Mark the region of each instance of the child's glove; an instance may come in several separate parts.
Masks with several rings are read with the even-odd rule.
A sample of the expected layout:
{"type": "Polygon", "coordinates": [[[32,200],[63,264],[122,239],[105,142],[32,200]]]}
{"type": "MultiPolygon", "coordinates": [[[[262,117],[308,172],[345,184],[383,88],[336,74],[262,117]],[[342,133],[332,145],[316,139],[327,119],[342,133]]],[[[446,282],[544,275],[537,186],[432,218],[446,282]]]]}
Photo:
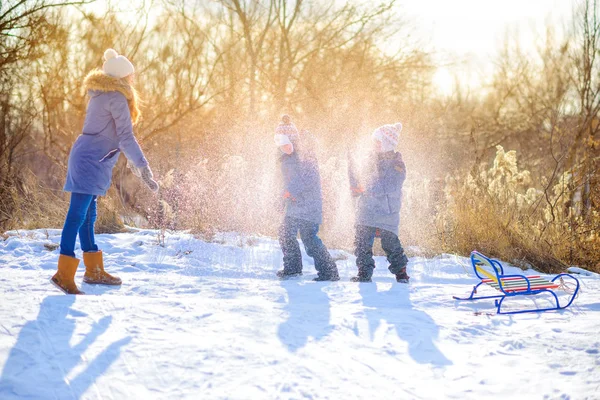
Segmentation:
{"type": "Polygon", "coordinates": [[[365,191],[365,189],[360,185],[356,186],[358,187],[352,187],[351,189],[353,198],[354,197],[358,197],[362,195],[365,191]]]}
{"type": "Polygon", "coordinates": [[[132,173],[143,181],[147,186],[150,190],[156,193],[159,189],[159,185],[153,178],[153,174],[149,166],[147,166],[140,168],[136,167],[128,161],[127,167],[131,169],[132,173]]]}
{"type": "Polygon", "coordinates": [[[283,195],[283,198],[287,200],[288,199],[292,201],[293,201],[297,200],[293,197],[291,195],[288,191],[285,191],[283,195]]]}

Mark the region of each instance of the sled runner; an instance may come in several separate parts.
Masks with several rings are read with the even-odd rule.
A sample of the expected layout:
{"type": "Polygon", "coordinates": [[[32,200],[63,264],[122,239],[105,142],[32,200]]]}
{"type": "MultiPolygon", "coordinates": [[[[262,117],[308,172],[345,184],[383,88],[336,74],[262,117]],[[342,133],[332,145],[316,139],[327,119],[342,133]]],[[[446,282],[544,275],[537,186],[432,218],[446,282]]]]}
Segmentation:
{"type": "Polygon", "coordinates": [[[498,261],[491,259],[476,251],[473,251],[470,258],[475,274],[481,281],[474,287],[469,298],[461,298],[453,296],[454,299],[463,301],[495,298],[495,305],[497,309],[497,314],[513,314],[529,312],[537,312],[562,309],[569,307],[577,295],[579,288],[579,282],[576,278],[569,274],[560,274],[556,276],[549,281],[541,276],[528,276],[515,274],[505,275],[502,265],[498,261]],[[547,308],[523,310],[511,311],[502,311],[502,305],[504,300],[510,297],[525,296],[542,294],[545,293],[550,293],[556,302],[556,306],[547,308]],[[555,292],[556,289],[568,289],[563,280],[564,277],[569,277],[575,281],[575,286],[571,297],[566,305],[561,306],[558,297],[555,292]],[[478,288],[483,284],[487,284],[500,292],[502,294],[495,295],[475,297],[478,288]]]}

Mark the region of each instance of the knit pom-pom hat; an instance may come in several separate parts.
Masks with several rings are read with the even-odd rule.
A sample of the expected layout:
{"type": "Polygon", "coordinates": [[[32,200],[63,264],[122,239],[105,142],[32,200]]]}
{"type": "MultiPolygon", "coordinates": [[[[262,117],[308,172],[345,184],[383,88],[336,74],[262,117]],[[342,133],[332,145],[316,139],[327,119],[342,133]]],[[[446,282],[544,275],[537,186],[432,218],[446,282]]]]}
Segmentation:
{"type": "Polygon", "coordinates": [[[134,73],[135,71],[133,64],[124,56],[119,54],[113,49],[107,49],[104,53],[104,59],[105,61],[102,68],[104,73],[112,77],[119,78],[123,78],[130,75],[134,73]]]}
{"type": "Polygon", "coordinates": [[[285,114],[284,114],[281,119],[281,120],[280,124],[276,127],[275,134],[280,134],[290,136],[297,136],[299,132],[295,125],[293,124],[289,115],[285,114]]]}
{"type": "Polygon", "coordinates": [[[384,125],[376,129],[372,134],[372,138],[381,142],[382,144],[382,150],[385,152],[390,151],[394,151],[399,142],[399,137],[402,130],[402,123],[397,123],[393,124],[384,125]]]}

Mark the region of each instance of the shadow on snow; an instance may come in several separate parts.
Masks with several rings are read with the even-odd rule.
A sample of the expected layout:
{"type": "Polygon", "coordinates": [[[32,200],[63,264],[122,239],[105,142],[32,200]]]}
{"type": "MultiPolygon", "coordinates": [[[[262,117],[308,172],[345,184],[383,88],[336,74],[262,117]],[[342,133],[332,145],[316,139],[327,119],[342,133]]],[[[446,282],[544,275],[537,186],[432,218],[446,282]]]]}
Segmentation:
{"type": "Polygon", "coordinates": [[[119,356],[121,348],[131,342],[131,337],[126,337],[114,342],[107,347],[80,372],[73,376],[73,370],[79,367],[83,354],[109,327],[113,319],[108,315],[92,325],[91,330],[79,342],[72,345],[78,319],[88,315],[72,308],[76,296],[61,296],[47,296],[42,302],[37,319],[26,322],[20,331],[15,345],[11,350],[0,377],[0,399],[19,398],[70,398],[79,399],[94,383],[98,377],[102,376],[119,356]]]}
{"type": "Polygon", "coordinates": [[[330,300],[328,295],[323,290],[326,286],[317,283],[289,280],[287,281],[282,281],[281,285],[287,292],[288,301],[283,309],[288,315],[287,319],[280,324],[278,330],[278,336],[281,341],[291,352],[295,352],[308,344],[309,336],[318,341],[326,337],[333,329],[330,323],[330,300]]]}
{"type": "Polygon", "coordinates": [[[430,316],[425,312],[414,308],[410,299],[410,286],[394,282],[388,291],[378,291],[376,283],[359,283],[359,291],[364,308],[364,313],[368,321],[370,337],[372,341],[375,332],[383,319],[394,328],[399,338],[407,342],[409,355],[419,364],[432,364],[438,366],[452,365],[451,361],[437,348],[435,341],[439,333],[439,328],[430,316]]]}

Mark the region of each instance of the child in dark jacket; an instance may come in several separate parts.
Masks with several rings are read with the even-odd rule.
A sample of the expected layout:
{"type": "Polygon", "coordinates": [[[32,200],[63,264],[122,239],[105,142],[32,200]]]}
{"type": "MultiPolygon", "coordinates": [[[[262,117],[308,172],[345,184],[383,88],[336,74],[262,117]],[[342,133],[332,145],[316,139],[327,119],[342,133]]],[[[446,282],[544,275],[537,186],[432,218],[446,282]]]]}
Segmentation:
{"type": "Polygon", "coordinates": [[[312,146],[313,140],[309,133],[305,132],[300,135],[288,116],[284,115],[275,135],[275,142],[279,149],[279,155],[278,162],[281,168],[283,180],[284,219],[279,231],[279,241],[284,255],[283,259],[284,269],[277,272],[277,276],[283,279],[302,274],[302,258],[297,236],[299,232],[307,254],[314,259],[315,268],[318,274],[314,281],[334,281],[339,280],[337,267],[323,243],[317,235],[322,219],[322,202],[321,183],[318,162],[314,154],[312,146]]]}
{"type": "Polygon", "coordinates": [[[402,129],[402,124],[398,123],[394,125],[385,125],[375,130],[372,135],[374,148],[361,177],[357,176],[352,162],[350,162],[349,175],[350,183],[353,195],[357,197],[357,210],[355,243],[355,252],[358,275],[350,280],[357,282],[370,282],[375,266],[372,249],[375,237],[380,235],[382,247],[386,254],[390,272],[395,275],[398,282],[408,283],[409,277],[406,272],[406,266],[408,261],[398,237],[399,219],[403,184],[406,177],[406,169],[400,153],[394,151],[398,143],[400,133],[402,129]]]}

